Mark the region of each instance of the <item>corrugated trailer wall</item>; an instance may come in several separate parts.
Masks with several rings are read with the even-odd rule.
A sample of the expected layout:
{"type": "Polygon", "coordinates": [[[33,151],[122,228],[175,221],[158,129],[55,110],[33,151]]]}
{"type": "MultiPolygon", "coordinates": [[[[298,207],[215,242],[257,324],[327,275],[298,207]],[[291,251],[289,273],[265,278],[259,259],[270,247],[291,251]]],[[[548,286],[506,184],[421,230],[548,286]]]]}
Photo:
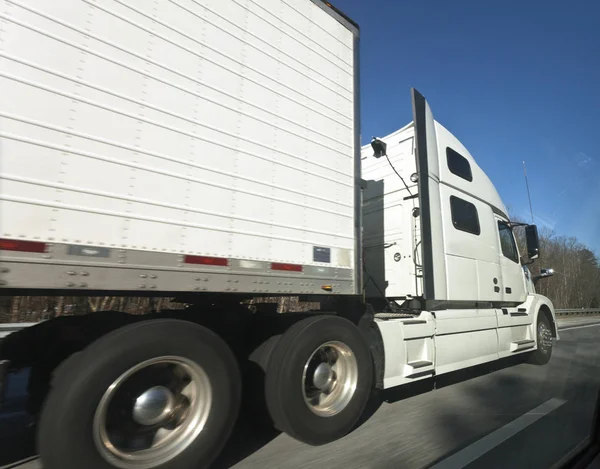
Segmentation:
{"type": "MultiPolygon", "coordinates": [[[[270,263],[318,267],[347,272],[344,278],[354,278],[356,205],[355,34],[316,2],[231,0],[122,1],[118,0],[4,0],[0,2],[2,25],[0,48],[0,129],[2,154],[0,232],[3,239],[51,242],[55,260],[88,255],[86,262],[130,264],[133,257],[138,265],[185,267],[187,261],[222,258],[239,267],[260,270],[270,263]],[[140,251],[156,256],[149,262],[140,259],[140,251]],[[178,254],[178,258],[156,257],[158,253],[178,254]]],[[[39,278],[34,287],[44,286],[39,278]]]]}

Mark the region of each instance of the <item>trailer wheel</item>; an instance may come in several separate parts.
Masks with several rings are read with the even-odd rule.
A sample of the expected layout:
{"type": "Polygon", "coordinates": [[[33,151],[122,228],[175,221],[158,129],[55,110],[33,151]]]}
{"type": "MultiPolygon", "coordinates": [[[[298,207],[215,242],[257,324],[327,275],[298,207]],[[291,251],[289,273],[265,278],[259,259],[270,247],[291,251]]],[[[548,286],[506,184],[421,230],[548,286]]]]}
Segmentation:
{"type": "Polygon", "coordinates": [[[552,334],[552,330],[549,322],[545,314],[541,310],[538,314],[538,318],[536,331],[537,337],[537,350],[531,353],[529,360],[530,363],[538,365],[544,365],[548,363],[551,357],[553,345],[552,334]]]}
{"type": "Polygon", "coordinates": [[[339,439],[351,431],[363,412],[372,390],[373,365],[368,345],[357,327],[348,320],[334,316],[316,316],[301,321],[295,324],[284,333],[271,354],[266,376],[265,391],[268,409],[276,428],[307,444],[320,445],[339,439]]]}
{"type": "Polygon", "coordinates": [[[184,321],[159,319],[136,323],[117,330],[103,337],[75,356],[56,374],[38,426],[38,449],[45,469],[184,469],[207,466],[220,452],[230,434],[238,414],[241,395],[241,380],[237,362],[226,343],[209,329],[184,321]]]}

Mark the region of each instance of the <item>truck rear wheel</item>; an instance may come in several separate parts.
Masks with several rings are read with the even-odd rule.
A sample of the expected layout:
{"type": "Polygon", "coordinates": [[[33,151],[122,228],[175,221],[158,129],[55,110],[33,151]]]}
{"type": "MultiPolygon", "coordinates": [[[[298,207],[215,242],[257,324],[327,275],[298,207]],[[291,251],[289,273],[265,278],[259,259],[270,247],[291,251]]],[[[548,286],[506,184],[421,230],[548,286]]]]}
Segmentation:
{"type": "Polygon", "coordinates": [[[278,429],[303,442],[313,445],[321,445],[340,438],[352,430],[364,410],[372,389],[373,364],[368,345],[357,327],[348,320],[334,316],[316,316],[298,322],[285,332],[271,353],[266,376],[265,391],[268,410],[275,425],[278,429]]]}
{"type": "Polygon", "coordinates": [[[96,341],[63,367],[61,372],[56,374],[51,390],[43,409],[38,429],[39,452],[45,469],[186,469],[206,466],[218,455],[230,434],[238,414],[241,394],[241,380],[237,363],[227,344],[213,332],[201,326],[183,321],[159,319],[137,323],[117,330],[96,341]]]}

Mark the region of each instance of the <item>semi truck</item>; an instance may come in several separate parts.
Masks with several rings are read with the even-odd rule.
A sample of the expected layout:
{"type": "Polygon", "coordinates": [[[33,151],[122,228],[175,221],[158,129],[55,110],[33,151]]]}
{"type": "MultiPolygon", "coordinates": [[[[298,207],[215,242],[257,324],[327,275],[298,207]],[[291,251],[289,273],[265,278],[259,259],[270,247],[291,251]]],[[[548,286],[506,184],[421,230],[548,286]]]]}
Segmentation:
{"type": "Polygon", "coordinates": [[[2,295],[173,297],[186,304],[183,309],[135,316],[116,311],[58,317],[11,334],[0,343],[1,384],[15,371],[29,368],[28,409],[35,418],[38,450],[45,469],[183,469],[208,466],[225,446],[242,406],[264,406],[273,426],[306,444],[322,445],[342,437],[354,429],[374,389],[386,390],[517,355],[541,365],[549,361],[557,331],[553,304],[535,291],[527,265],[540,256],[536,227],[512,222],[495,187],[463,144],[435,119],[424,96],[412,89],[413,120],[409,125],[360,147],[359,26],[325,0],[252,0],[0,0],[0,8],[0,286],[2,295]],[[277,314],[261,298],[293,296],[319,303],[316,311],[277,314]],[[520,254],[514,231],[525,230],[527,248],[520,254]]]}

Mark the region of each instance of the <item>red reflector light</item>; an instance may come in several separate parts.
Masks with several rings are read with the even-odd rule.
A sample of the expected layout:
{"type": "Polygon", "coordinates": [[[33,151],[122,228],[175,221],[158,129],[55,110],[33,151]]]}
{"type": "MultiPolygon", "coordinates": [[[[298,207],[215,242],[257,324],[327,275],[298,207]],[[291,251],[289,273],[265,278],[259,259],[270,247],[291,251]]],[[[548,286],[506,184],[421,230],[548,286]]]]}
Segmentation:
{"type": "Polygon", "coordinates": [[[277,263],[272,263],[271,265],[271,269],[273,270],[286,271],[301,272],[303,271],[303,267],[304,266],[295,264],[277,263]]]}
{"type": "Polygon", "coordinates": [[[196,264],[218,266],[228,266],[229,263],[227,258],[203,256],[186,255],[183,262],[190,264],[196,264]]]}
{"type": "Polygon", "coordinates": [[[14,251],[23,252],[27,252],[42,253],[46,252],[46,244],[42,242],[26,241],[22,240],[0,239],[0,250],[14,251]]]}

